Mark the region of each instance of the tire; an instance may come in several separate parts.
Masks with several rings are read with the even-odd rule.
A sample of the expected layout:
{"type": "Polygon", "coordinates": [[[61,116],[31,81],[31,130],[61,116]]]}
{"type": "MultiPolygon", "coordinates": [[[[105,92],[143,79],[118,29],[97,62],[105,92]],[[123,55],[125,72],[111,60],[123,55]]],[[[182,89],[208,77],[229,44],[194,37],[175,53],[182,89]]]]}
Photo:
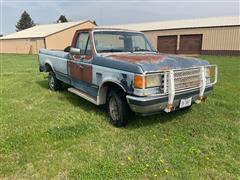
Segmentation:
{"type": "Polygon", "coordinates": [[[62,82],[56,78],[56,76],[54,72],[52,71],[50,71],[48,77],[48,85],[49,89],[53,91],[57,91],[62,89],[62,82]]]}
{"type": "Polygon", "coordinates": [[[119,90],[110,90],[107,97],[107,111],[110,118],[110,122],[115,126],[117,127],[121,127],[127,125],[128,119],[133,116],[132,115],[133,113],[129,107],[128,103],[127,103],[125,95],[119,90]]]}

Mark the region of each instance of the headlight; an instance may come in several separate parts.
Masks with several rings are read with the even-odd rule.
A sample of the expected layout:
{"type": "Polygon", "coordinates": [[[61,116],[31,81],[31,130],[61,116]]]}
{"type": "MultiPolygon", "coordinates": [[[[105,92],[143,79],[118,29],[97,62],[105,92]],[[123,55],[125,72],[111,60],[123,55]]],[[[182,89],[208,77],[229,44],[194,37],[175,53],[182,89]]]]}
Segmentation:
{"type": "Polygon", "coordinates": [[[217,67],[216,65],[213,65],[205,67],[205,77],[207,81],[208,85],[210,83],[216,83],[217,81],[217,67]]]}
{"type": "Polygon", "coordinates": [[[140,89],[144,88],[142,87],[148,88],[155,87],[159,87],[161,84],[161,75],[159,74],[157,75],[146,75],[148,76],[135,75],[134,80],[134,87],[140,89]]]}
{"type": "Polygon", "coordinates": [[[211,76],[211,68],[210,67],[206,67],[205,70],[205,76],[206,78],[210,78],[211,76]]]}
{"type": "Polygon", "coordinates": [[[146,78],[146,88],[155,87],[157,87],[161,85],[161,75],[157,74],[159,75],[147,75],[146,78]]]}

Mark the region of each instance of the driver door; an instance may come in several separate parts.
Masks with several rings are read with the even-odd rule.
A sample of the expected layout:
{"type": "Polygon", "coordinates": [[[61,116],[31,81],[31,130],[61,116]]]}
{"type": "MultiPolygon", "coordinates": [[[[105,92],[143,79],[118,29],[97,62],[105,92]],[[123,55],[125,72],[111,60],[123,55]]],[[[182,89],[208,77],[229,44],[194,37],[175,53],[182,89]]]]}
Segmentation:
{"type": "Polygon", "coordinates": [[[74,48],[79,49],[80,52],[75,54],[70,52],[70,59],[68,62],[68,72],[69,76],[73,77],[74,79],[82,81],[86,83],[92,83],[92,66],[91,62],[92,58],[92,54],[91,49],[89,32],[85,32],[87,31],[83,32],[80,32],[78,35],[76,43],[74,48]]]}

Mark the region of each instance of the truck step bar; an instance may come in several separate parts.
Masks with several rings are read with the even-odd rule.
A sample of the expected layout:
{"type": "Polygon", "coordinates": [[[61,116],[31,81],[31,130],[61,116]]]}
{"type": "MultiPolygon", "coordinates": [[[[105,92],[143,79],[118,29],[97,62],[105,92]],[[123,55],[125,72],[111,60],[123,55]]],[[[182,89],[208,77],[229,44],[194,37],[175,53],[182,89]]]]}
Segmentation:
{"type": "Polygon", "coordinates": [[[96,105],[98,105],[97,100],[93,97],[82,91],[75,88],[68,88],[68,91],[81,97],[91,102],[96,105]]]}

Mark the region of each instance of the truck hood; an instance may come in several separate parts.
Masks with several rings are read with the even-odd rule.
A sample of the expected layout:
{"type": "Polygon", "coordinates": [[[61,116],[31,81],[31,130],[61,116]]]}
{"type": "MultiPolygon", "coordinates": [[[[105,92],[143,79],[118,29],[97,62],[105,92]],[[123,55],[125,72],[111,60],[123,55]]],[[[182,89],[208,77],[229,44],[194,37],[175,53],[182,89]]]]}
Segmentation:
{"type": "Polygon", "coordinates": [[[154,53],[125,53],[123,54],[118,54],[104,55],[104,57],[111,61],[118,61],[129,64],[135,64],[139,66],[140,66],[143,71],[153,71],[168,70],[173,69],[188,68],[202,66],[210,64],[206,61],[191,57],[186,57],[178,55],[173,55],[154,53]]]}

